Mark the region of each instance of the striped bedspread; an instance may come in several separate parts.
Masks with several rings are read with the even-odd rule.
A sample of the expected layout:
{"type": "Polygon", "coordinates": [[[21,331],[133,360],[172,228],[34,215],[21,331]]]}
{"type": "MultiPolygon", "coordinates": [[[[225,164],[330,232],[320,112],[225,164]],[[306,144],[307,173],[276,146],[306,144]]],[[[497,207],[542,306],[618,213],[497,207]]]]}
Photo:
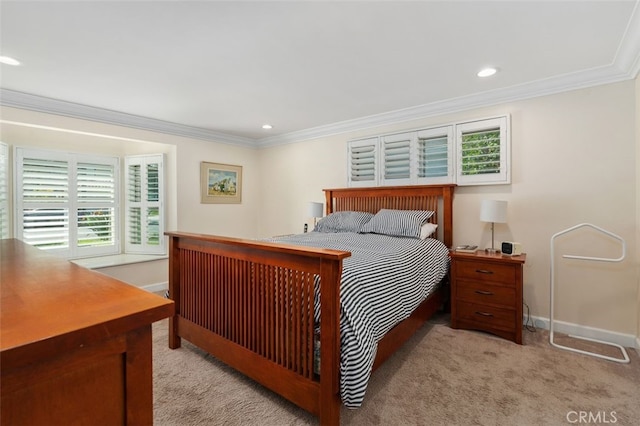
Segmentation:
{"type": "Polygon", "coordinates": [[[340,233],[326,233],[312,232],[308,233],[269,239],[271,241],[306,246],[338,249],[352,252],[352,256],[344,260],[340,295],[341,305],[340,324],[341,330],[340,385],[341,398],[344,405],[350,408],[359,407],[363,400],[377,348],[377,342],[395,325],[409,316],[414,309],[429,295],[447,272],[449,265],[447,247],[439,241],[429,238],[422,240],[411,238],[403,238],[374,234],[340,233]]]}

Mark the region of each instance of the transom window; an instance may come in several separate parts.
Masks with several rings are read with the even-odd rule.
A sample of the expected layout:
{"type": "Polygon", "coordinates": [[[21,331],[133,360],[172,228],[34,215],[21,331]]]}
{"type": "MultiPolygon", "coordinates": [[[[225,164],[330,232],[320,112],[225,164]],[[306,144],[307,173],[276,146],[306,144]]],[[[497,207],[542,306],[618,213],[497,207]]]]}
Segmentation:
{"type": "Polygon", "coordinates": [[[373,137],[349,142],[349,186],[403,185],[455,183],[459,185],[500,184],[510,183],[510,153],[508,116],[474,121],[373,137]]]}
{"type": "Polygon", "coordinates": [[[463,123],[456,126],[458,147],[458,156],[457,183],[463,185],[474,185],[496,183],[510,183],[508,129],[506,117],[463,123]]]}

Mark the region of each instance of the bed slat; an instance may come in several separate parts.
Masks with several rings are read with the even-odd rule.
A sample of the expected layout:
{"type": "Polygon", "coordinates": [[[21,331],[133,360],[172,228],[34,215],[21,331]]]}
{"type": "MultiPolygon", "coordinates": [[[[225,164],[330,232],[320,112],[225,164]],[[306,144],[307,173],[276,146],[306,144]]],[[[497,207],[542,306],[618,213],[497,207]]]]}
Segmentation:
{"type": "Polygon", "coordinates": [[[309,379],[313,378],[313,326],[314,286],[313,273],[251,262],[187,249],[179,251],[181,292],[179,310],[182,317],[228,340],[246,348],[275,363],[309,379]],[[213,309],[208,309],[208,304],[213,302],[213,309]]]}

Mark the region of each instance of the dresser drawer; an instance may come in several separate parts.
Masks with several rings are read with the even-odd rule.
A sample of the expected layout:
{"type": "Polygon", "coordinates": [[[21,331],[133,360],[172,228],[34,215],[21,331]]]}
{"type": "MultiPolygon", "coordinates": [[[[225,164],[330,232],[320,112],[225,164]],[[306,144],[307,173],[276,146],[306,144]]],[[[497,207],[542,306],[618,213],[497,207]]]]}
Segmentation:
{"type": "Polygon", "coordinates": [[[512,265],[485,262],[481,261],[466,260],[456,262],[456,279],[466,279],[477,280],[487,282],[506,283],[510,284],[516,281],[517,268],[512,265]]]}
{"type": "Polygon", "coordinates": [[[487,304],[503,306],[513,308],[516,304],[516,291],[515,286],[499,286],[477,281],[467,281],[461,280],[457,282],[457,298],[464,301],[479,304],[487,304]]]}
{"type": "Polygon", "coordinates": [[[515,311],[512,309],[507,309],[459,301],[456,303],[457,311],[457,318],[461,320],[471,321],[475,323],[483,324],[498,328],[505,330],[513,330],[515,326],[515,311]]]}

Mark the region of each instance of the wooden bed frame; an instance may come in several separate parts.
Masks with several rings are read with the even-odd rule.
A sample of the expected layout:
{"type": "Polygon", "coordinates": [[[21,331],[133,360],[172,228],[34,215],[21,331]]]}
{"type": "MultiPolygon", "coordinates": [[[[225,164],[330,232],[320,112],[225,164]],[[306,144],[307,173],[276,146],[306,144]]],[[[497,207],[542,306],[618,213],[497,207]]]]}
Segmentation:
{"type": "MultiPolygon", "coordinates": [[[[175,315],[169,320],[169,347],[179,348],[183,337],[225,363],[318,417],[322,425],[339,425],[341,403],[339,394],[340,314],[339,290],[343,259],[350,256],[349,252],[335,250],[310,248],[241,239],[175,232],[167,232],[169,239],[169,297],[175,301],[175,315]],[[320,377],[314,373],[314,322],[313,318],[314,278],[320,275],[320,300],[321,308],[320,331],[320,377]]],[[[436,210],[431,221],[439,225],[439,237],[449,248],[452,244],[452,208],[454,185],[331,189],[326,190],[326,212],[353,210],[376,213],[380,208],[436,210]]],[[[443,303],[446,291],[442,287],[422,303],[411,316],[391,330],[379,343],[374,370],[400,347],[443,303]]]]}

